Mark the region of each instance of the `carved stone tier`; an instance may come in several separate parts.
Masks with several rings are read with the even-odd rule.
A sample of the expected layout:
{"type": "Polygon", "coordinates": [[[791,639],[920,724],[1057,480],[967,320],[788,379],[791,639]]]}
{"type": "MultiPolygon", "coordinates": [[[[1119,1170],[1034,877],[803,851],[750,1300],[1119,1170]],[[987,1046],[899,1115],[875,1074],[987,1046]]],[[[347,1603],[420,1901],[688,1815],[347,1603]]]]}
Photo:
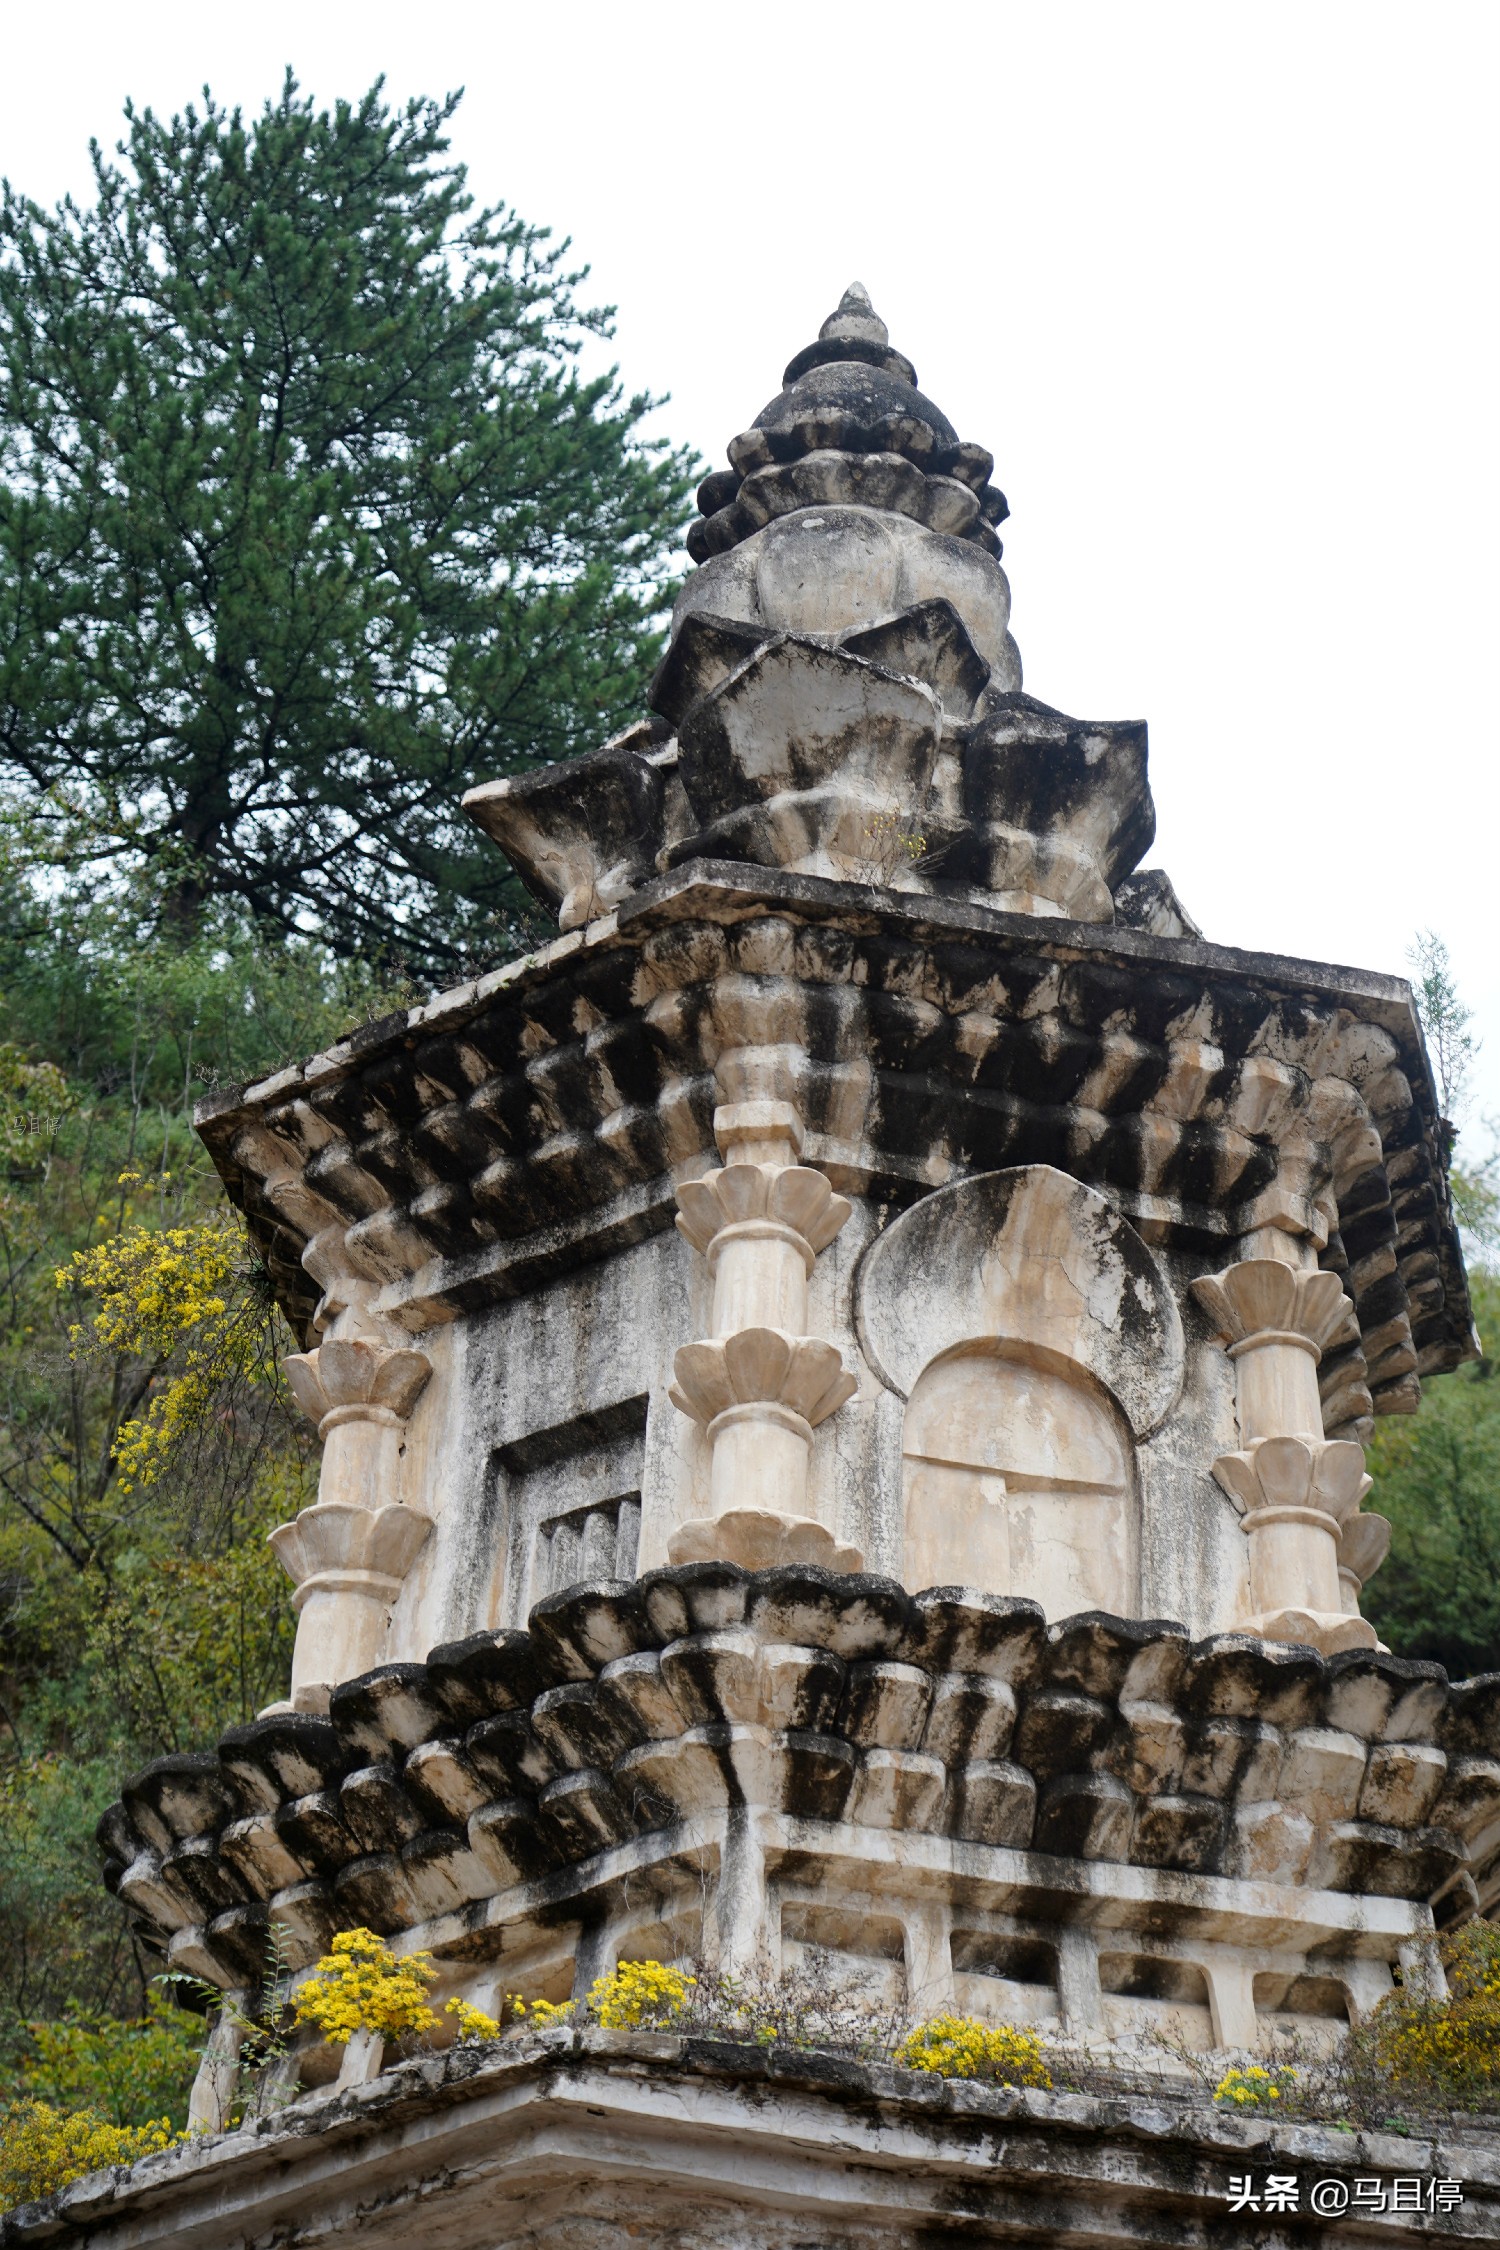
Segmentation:
{"type": "Polygon", "coordinates": [[[1004,910],[1110,921],[1114,890],[1148,847],[1155,827],[1142,728],[1075,721],[1028,696],[998,690],[952,605],[939,599],[837,636],[837,644],[688,612],[659,675],[656,696],[677,717],[678,733],[664,743],[640,726],[598,754],[469,791],[466,809],[505,850],[532,893],[570,929],[605,914],[660,868],[703,855],[932,893],[989,896],[1004,910]]]}
{"type": "MultiPolygon", "coordinates": [[[[526,1632],[482,1634],[337,1688],[327,1717],[273,1716],[230,1731],[215,1754],[157,1760],[100,1824],[108,1872],[145,1944],[230,1987],[256,1975],[273,1918],[309,1962],[335,1928],[361,1922],[428,1949],[470,1990],[566,1991],[569,1973],[588,1982],[648,1925],[687,1950],[726,1943],[720,1886],[735,1900],[734,1948],[782,1959],[822,1897],[903,1926],[924,2005],[950,2005],[982,1931],[1059,1958],[1052,2004],[1081,2036],[1106,2037],[1097,1956],[1169,1957],[1203,1979],[1228,2044],[1252,2041],[1262,1978],[1333,1977],[1356,2013],[1389,1989],[1389,1962],[1432,1925],[1422,1900],[1500,1851],[1500,1679],[1449,1685],[1439,1668],[1360,1650],[1332,1658],[1235,1634],[1194,1644],[1179,1627],[1088,1615],[1046,1627],[1037,1605],[945,1589],[912,1596],[889,1580],[788,1567],[751,1575],[716,1562],[587,1586],[539,1605],[526,1632]]],[[[961,1988],[964,2003],[1001,2020],[1016,2006],[1013,1987],[981,1977],[961,1988]]],[[[817,1941],[861,1951],[858,1926],[817,1941]]]]}
{"type": "Polygon", "coordinates": [[[290,1356],[283,1364],[294,1395],[323,1440],[318,1503],[269,1535],[272,1546],[297,1587],[293,1600],[299,1619],[292,1669],[291,1708],[325,1710],[333,1684],[367,1670],[380,1656],[391,1605],[433,1526],[430,1515],[399,1503],[400,1458],[406,1423],[431,1374],[430,1362],[422,1352],[351,1338],[328,1338],[313,1352],[290,1356]]]}
{"type": "MultiPolygon", "coordinates": [[[[736,466],[706,480],[700,497],[710,512],[689,542],[698,564],[676,601],[669,646],[650,691],[655,716],[592,755],[471,790],[463,802],[566,931],[608,914],[658,870],[704,855],[942,895],[986,894],[1007,911],[1104,921],[1154,833],[1144,726],[1091,726],[1020,694],[1021,662],[1009,630],[1010,596],[993,530],[1006,502],[987,482],[991,456],[956,440],[860,293],[850,297],[788,371],[788,388],[730,450],[736,466]]],[[[1185,926],[1156,898],[1161,920],[1185,926]]]]}
{"type": "Polygon", "coordinates": [[[688,551],[699,564],[739,543],[774,518],[800,509],[844,503],[897,512],[936,532],[970,541],[995,557],[1001,552],[992,528],[1009,513],[1004,495],[987,482],[995,464],[985,448],[960,441],[942,413],[917,390],[913,364],[889,345],[888,333],[859,284],[853,284],[811,345],[795,356],[785,371],[783,391],[729,448],[730,468],[707,477],[697,495],[704,520],[689,529],[688,551]]]}
{"type": "Polygon", "coordinates": [[[1397,981],[1203,944],[1012,917],[943,901],[888,895],[876,928],[860,887],[702,865],[659,879],[586,940],[581,932],[259,1084],[210,1096],[196,1120],[296,1327],[309,1329],[321,1297],[302,1254],[333,1235],[350,1270],[371,1280],[375,1310],[412,1331],[511,1296],[676,1220],[674,1170],[713,1153],[717,1058],[774,1030],[800,1053],[809,1156],[837,1182],[900,1201],[969,1172],[1032,1162],[1059,1164],[1102,1192],[1154,1242],[1231,1245],[1273,1204],[1315,1239],[1307,1176],[1283,1186],[1281,1144],[1304,1119],[1332,1193],[1356,1314],[1387,1335],[1406,1334],[1408,1360],[1368,1370],[1376,1411],[1412,1411],[1411,1365],[1435,1372],[1470,1355],[1471,1320],[1411,996],[1397,981]]]}
{"type": "MultiPolygon", "coordinates": [[[[1218,1458],[1213,1474],[1244,1511],[1243,1527],[1250,1542],[1251,1625],[1273,1640],[1304,1640],[1326,1652],[1376,1644],[1375,1632],[1358,1614],[1358,1581],[1340,1571],[1341,1547],[1370,1484],[1360,1444],[1325,1440],[1317,1371],[1324,1349],[1358,1336],[1354,1309],[1334,1273],[1295,1269],[1275,1259],[1251,1258],[1191,1286],[1235,1364],[1241,1450],[1218,1458]]],[[[1350,1549],[1376,1568],[1378,1539],[1352,1533],[1350,1549]]]]}

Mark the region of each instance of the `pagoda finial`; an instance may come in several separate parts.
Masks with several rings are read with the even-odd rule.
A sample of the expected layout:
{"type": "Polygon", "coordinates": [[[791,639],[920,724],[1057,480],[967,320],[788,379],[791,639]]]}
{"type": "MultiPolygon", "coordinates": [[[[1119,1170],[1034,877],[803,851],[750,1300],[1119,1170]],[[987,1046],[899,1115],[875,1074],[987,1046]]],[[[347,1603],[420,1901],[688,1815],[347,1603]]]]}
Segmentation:
{"type": "Polygon", "coordinates": [[[812,368],[848,361],[874,366],[915,388],[917,375],[909,359],[891,347],[886,324],[875,311],[867,289],[856,280],[847,287],[834,311],[823,321],[816,340],[794,356],[784,373],[783,386],[788,389],[812,368]]]}
{"type": "Polygon", "coordinates": [[[819,333],[822,341],[846,341],[855,339],[883,348],[889,345],[889,334],[886,325],[875,312],[869,294],[862,284],[855,280],[845,291],[836,309],[823,323],[819,333]]]}

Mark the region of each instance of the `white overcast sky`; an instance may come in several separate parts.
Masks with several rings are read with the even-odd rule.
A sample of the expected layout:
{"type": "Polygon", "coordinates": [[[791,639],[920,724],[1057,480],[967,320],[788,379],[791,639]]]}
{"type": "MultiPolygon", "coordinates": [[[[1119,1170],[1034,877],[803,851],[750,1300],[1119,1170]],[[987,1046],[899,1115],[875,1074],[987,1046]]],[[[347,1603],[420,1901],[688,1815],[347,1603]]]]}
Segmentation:
{"type": "Polygon", "coordinates": [[[1485,1041],[1467,1147],[1480,1152],[1482,1112],[1500,1112],[1500,697],[1496,666],[1500,587],[1500,7],[1492,0],[1254,0],[1027,0],[628,6],[256,0],[249,8],[87,0],[59,12],[11,3],[0,12],[0,170],[41,201],[86,190],[88,137],[114,138],[126,94],[170,112],[210,83],[218,97],[258,108],[289,63],[316,96],[358,95],[379,72],[397,95],[467,88],[454,139],[478,193],[572,236],[595,300],[619,305],[617,354],[629,384],[672,393],[661,423],[717,464],[850,279],[859,277],[959,433],[991,448],[1013,512],[1004,534],[1028,689],[1081,717],[1149,719],[1160,863],[1212,939],[1398,972],[1415,928],[1442,932],[1485,1041]]]}

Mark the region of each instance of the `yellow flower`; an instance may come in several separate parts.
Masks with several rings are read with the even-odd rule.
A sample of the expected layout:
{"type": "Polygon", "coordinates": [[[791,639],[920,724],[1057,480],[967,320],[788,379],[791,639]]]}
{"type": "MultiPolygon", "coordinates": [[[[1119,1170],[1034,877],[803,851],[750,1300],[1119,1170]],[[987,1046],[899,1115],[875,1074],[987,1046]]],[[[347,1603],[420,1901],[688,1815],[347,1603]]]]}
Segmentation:
{"type": "Polygon", "coordinates": [[[623,1962],[609,1975],[596,1979],[589,1992],[587,2004],[589,2014],[602,2028],[623,2029],[659,2027],[680,2017],[687,2004],[688,1992],[697,1980],[659,1961],[623,1962]]]}
{"type": "Polygon", "coordinates": [[[253,1301],[230,1310],[230,1286],[242,1273],[243,1237],[234,1220],[218,1220],[157,1231],[135,1223],[90,1249],[76,1252],[70,1265],[55,1272],[56,1287],[82,1289],[100,1300],[90,1322],[69,1327],[73,1355],[96,1345],[163,1364],[182,1352],[181,1368],[157,1389],[145,1414],[121,1425],[113,1448],[123,1492],[155,1482],[181,1438],[210,1411],[216,1390],[232,1375],[256,1372],[264,1317],[253,1301]]]}
{"type": "Polygon", "coordinates": [[[894,2058],[898,2066],[951,2078],[978,2079],[1011,2087],[1051,2088],[1052,2080],[1045,2065],[1040,2036],[1009,2025],[987,2026],[974,2017],[938,2015],[914,2028],[896,2049],[894,2058]]]}
{"type": "Polygon", "coordinates": [[[499,2036],[500,2026],[497,2020],[457,1995],[448,2001],[445,2012],[457,2018],[459,2043],[471,2039],[491,2039],[499,2036]]]}
{"type": "Polygon", "coordinates": [[[180,2138],[165,2117],[137,2127],[117,2127],[93,2111],[66,2113],[39,2101],[23,2100],[10,2106],[0,2127],[0,2208],[7,2208],[52,2193],[86,2174],[116,2165],[133,2163],[138,2157],[170,2147],[180,2138]]]}
{"type": "Polygon", "coordinates": [[[1218,2103],[1257,2107],[1280,2099],[1295,2089],[1298,2073],[1291,2065],[1278,2065],[1271,2069],[1257,2064],[1229,2069],[1216,2087],[1213,2099],[1218,2103]]]}
{"type": "Polygon", "coordinates": [[[542,1999],[528,2002],[517,1994],[506,1995],[506,2003],[517,2020],[529,2023],[534,2029],[545,2029],[572,2022],[575,2011],[572,2001],[559,2004],[542,1999]]]}
{"type": "Polygon", "coordinates": [[[388,2039],[433,2030],[438,2020],[427,2001],[426,1987],[437,1973],[428,1954],[419,1952],[397,1959],[384,1939],[362,1926],[339,1934],[333,1939],[330,1954],[321,1958],[295,1998],[295,2021],[316,2027],[334,2045],[346,2045],[356,2031],[366,2030],[388,2039]]]}

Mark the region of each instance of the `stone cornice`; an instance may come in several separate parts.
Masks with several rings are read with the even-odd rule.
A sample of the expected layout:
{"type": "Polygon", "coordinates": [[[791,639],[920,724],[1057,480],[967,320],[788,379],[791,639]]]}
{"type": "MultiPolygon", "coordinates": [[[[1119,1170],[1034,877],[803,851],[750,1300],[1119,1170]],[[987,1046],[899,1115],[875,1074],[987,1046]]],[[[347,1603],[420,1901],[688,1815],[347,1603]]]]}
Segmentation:
{"type": "Polygon", "coordinates": [[[763,1001],[808,1054],[807,1160],[846,1186],[903,1202],[978,1168],[1048,1161],[1089,1182],[1158,1238],[1212,1247],[1268,1222],[1317,1229],[1316,1198],[1339,1216],[1323,1260],[1343,1277],[1362,1319],[1364,1364],[1324,1371],[1350,1412],[1412,1403],[1415,1374],[1455,1363],[1471,1348],[1467,1297],[1440,1160],[1438,1112],[1408,988],[1402,981],[1328,965],[809,877],[700,861],[653,880],[601,919],[486,977],[366,1027],[306,1064],[202,1103],[196,1122],[233,1197],[246,1211],[288,1312],[306,1335],[321,1292],[310,1273],[344,1261],[410,1333],[508,1295],[671,1224],[676,1184],[712,1157],[713,1055],[763,1001]]]}
{"type": "Polygon", "coordinates": [[[1491,1856],[1500,1837],[1500,1675],[1450,1685],[1439,1668],[1363,1650],[1332,1658],[1235,1634],[1193,1644],[1179,1626],[1088,1614],[1047,1627],[1036,1604],[945,1587],[912,1597],[890,1580],[799,1565],[757,1572],[709,1562],[579,1587],[537,1606],[528,1632],[488,1632],[335,1688],[328,1717],[274,1715],[229,1732],[216,1754],[158,1759],[100,1823],[108,1874],[146,1942],[229,1985],[254,1975],[274,1918],[313,1956],[337,1927],[361,1923],[463,1950],[490,1924],[564,1913],[574,1895],[618,1887],[613,1853],[640,1869],[702,1859],[692,1835],[736,1804],[760,1811],[788,1851],[907,1863],[927,1853],[970,1886],[1052,1897],[1055,1916],[1081,1884],[1167,1885],[1163,1908],[1340,1923],[1346,1896],[1359,1912],[1464,1885],[1471,1840],[1491,1856]]]}

